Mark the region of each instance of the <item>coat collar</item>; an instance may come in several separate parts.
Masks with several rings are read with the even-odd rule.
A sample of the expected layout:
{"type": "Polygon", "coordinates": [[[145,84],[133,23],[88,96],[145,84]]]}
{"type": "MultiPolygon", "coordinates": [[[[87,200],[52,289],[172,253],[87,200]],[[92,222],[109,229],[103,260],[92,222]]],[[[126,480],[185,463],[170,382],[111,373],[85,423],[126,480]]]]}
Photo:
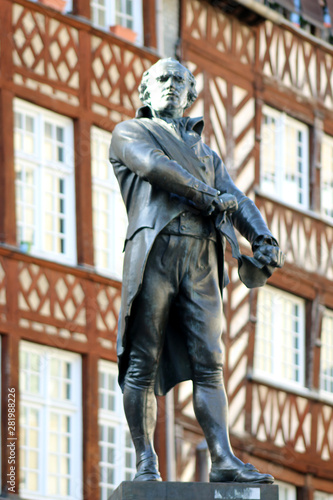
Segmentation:
{"type": "MultiPolygon", "coordinates": [[[[196,132],[200,137],[203,131],[204,125],[204,121],[202,117],[191,118],[189,117],[183,117],[178,119],[172,120],[174,119],[168,119],[165,121],[175,121],[179,120],[183,123],[184,127],[187,131],[192,131],[196,132]]],[[[150,106],[146,105],[139,108],[136,113],[136,118],[147,118],[151,119],[157,116],[154,111],[150,106]]]]}

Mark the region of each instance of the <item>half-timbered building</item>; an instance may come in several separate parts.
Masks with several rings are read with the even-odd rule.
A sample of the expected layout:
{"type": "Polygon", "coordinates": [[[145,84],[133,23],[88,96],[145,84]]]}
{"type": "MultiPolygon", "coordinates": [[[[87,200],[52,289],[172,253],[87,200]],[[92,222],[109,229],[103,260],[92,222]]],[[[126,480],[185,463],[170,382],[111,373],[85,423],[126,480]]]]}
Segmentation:
{"type": "MultiPolygon", "coordinates": [[[[119,482],[133,478],[135,458],[122,407],[122,397],[117,384],[116,337],[121,287],[122,249],[127,220],[119,191],[107,155],[113,127],[120,121],[134,117],[139,102],[137,88],[143,72],[161,56],[178,57],[196,76],[199,97],[189,114],[205,116],[205,141],[222,157],[237,185],[255,201],[287,256],[284,268],[275,272],[264,288],[249,291],[239,281],[235,264],[228,250],[227,263],[231,282],[224,293],[224,376],[229,399],[231,441],[237,456],[274,475],[280,485],[280,500],[333,500],[333,89],[332,0],[0,0],[0,228],[1,492],[24,499],[106,500],[119,482]]],[[[205,441],[193,413],[190,383],[184,383],[160,400],[156,442],[163,479],[184,481],[207,480],[208,461],[205,441]]],[[[247,242],[240,240],[243,252],[250,252],[247,242]]]]}

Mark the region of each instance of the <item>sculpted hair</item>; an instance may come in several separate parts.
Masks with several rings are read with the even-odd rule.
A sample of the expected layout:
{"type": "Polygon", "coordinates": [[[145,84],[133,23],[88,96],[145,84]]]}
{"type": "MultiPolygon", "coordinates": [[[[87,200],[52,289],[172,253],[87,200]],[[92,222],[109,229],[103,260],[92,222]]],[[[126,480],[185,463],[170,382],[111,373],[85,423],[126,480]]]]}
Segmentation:
{"type": "Polygon", "coordinates": [[[187,96],[187,103],[185,109],[189,107],[193,104],[197,97],[196,85],[196,81],[192,73],[186,67],[181,65],[178,61],[172,58],[167,58],[165,59],[161,59],[147,70],[143,74],[141,82],[138,88],[140,100],[145,104],[150,104],[150,94],[149,89],[150,81],[156,71],[158,66],[163,62],[167,61],[176,63],[182,66],[186,70],[187,81],[189,85],[189,90],[187,96]]]}

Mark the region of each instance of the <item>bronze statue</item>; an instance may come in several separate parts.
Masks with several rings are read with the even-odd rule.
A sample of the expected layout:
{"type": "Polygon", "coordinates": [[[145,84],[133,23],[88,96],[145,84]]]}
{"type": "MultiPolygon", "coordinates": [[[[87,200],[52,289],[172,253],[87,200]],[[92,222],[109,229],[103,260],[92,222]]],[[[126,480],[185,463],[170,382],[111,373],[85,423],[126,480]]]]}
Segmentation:
{"type": "Polygon", "coordinates": [[[222,373],[222,305],[221,290],[229,281],[224,272],[224,251],[226,239],[231,243],[234,255],[239,261],[241,279],[250,287],[262,285],[275,267],[283,266],[284,257],[254,203],[235,186],[220,158],[200,139],[204,124],[201,118],[183,117],[183,112],[197,97],[194,78],[191,72],[174,59],[162,59],[144,73],[139,90],[143,106],[137,111],[136,118],[118,124],[113,132],[110,150],[110,157],[127,210],[129,223],[126,237],[122,295],[118,342],[119,382],[124,394],[124,409],[136,451],[137,465],[136,481],[161,481],[157,457],[152,443],[156,422],[156,394],[163,395],[176,384],[185,380],[193,380],[193,401],[195,413],[207,441],[212,461],[210,482],[233,482],[273,483],[274,479],[270,474],[261,474],[252,464],[245,464],[235,457],[230,445],[227,417],[227,402],[222,373]],[[234,233],[233,226],[251,243],[254,254],[252,258],[241,256],[234,233]]]}

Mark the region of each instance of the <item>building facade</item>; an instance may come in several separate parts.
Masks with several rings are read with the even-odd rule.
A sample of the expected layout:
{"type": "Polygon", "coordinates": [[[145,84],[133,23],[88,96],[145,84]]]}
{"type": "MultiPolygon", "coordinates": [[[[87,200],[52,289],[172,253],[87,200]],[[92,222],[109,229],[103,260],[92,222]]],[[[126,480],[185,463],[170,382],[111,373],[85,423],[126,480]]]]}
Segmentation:
{"type": "MultiPolygon", "coordinates": [[[[97,1],[93,0],[0,0],[0,163],[0,318],[1,352],[1,491],[25,499],[106,500],[119,482],[132,478],[136,461],[123,413],[121,395],[117,385],[116,348],[117,319],[120,306],[122,249],[127,219],[107,155],[113,127],[120,121],[133,117],[139,104],[137,89],[143,72],[161,56],[178,57],[196,76],[199,96],[189,114],[205,117],[205,141],[222,157],[238,186],[255,201],[288,258],[284,268],[274,273],[265,288],[249,291],[238,281],[236,266],[228,251],[227,262],[231,282],[224,294],[224,373],[229,400],[231,441],[237,455],[274,475],[280,484],[280,500],[333,500],[333,50],[330,24],[332,1],[188,0],[97,1]]],[[[207,456],[203,435],[193,415],[190,383],[184,383],[160,401],[156,442],[163,478],[184,481],[206,479],[207,456]]],[[[245,241],[239,240],[245,252],[250,251],[245,241]]]]}

